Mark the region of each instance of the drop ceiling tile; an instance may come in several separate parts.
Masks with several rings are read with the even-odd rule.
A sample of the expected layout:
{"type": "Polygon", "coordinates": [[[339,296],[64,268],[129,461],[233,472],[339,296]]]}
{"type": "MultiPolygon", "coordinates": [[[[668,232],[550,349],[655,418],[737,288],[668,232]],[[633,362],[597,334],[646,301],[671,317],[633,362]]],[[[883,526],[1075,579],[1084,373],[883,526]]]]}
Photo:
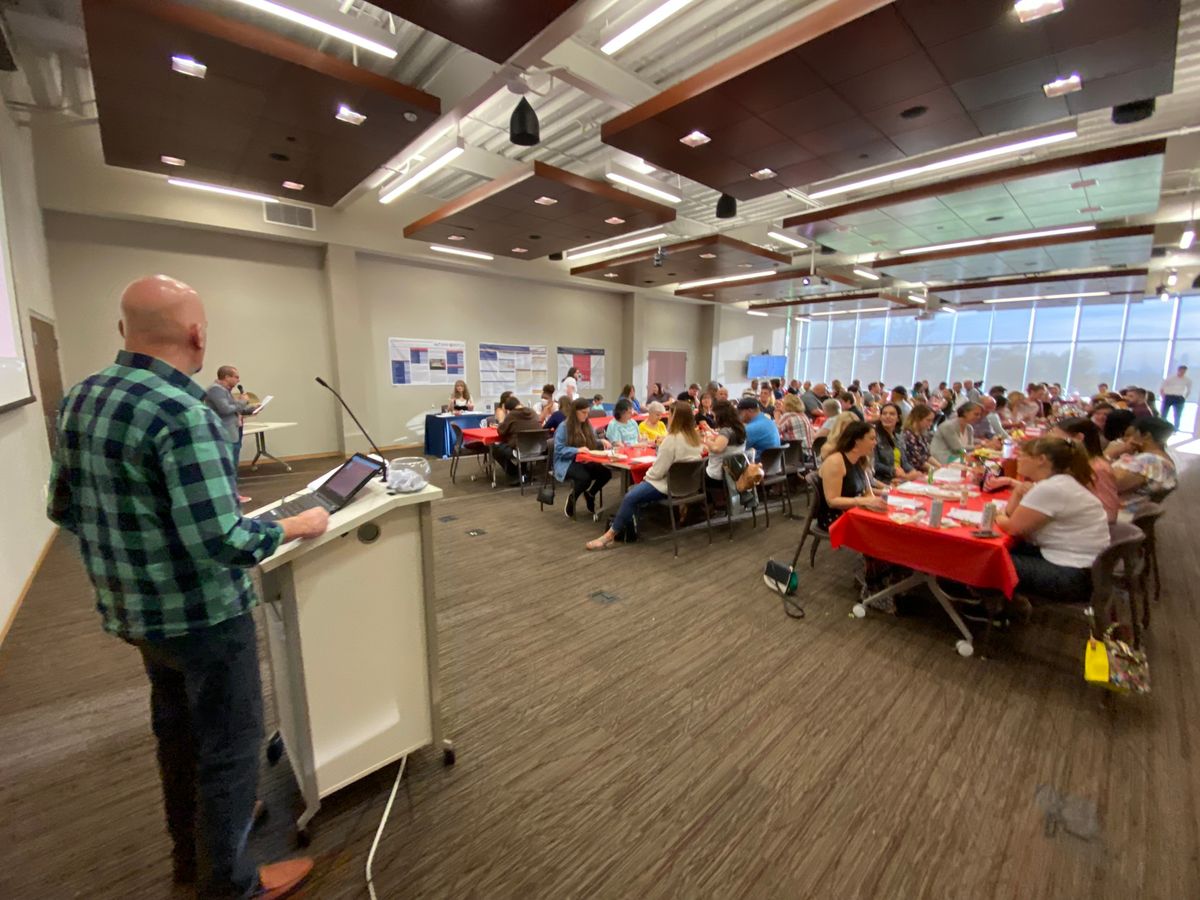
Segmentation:
{"type": "Polygon", "coordinates": [[[888,215],[890,211],[880,210],[867,210],[853,213],[835,219],[827,220],[836,225],[859,226],[882,222],[890,222],[894,221],[893,215],[888,215]]]}
{"type": "Polygon", "coordinates": [[[1069,111],[1062,98],[1046,98],[1038,85],[1036,92],[972,111],[972,118],[984,134],[998,133],[1050,122],[1069,116],[1069,111]]]}
{"type": "Polygon", "coordinates": [[[935,65],[924,52],[919,52],[873,70],[865,74],[835,85],[840,95],[862,114],[911,100],[935,90],[945,84],[935,65]]]}
{"type": "Polygon", "coordinates": [[[892,140],[905,154],[914,155],[941,149],[978,138],[983,134],[975,122],[968,115],[957,116],[914,130],[891,135],[892,140]]]}
{"type": "Polygon", "coordinates": [[[1006,182],[1005,186],[1012,196],[1039,195],[1047,191],[1070,191],[1070,185],[1084,179],[1077,168],[1028,177],[1006,182]]]}

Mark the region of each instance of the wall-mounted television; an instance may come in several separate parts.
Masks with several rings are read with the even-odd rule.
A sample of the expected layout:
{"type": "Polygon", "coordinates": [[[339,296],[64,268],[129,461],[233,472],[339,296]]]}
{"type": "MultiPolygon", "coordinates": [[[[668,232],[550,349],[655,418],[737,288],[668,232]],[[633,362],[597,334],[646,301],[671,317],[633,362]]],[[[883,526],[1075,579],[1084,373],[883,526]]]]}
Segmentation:
{"type": "Polygon", "coordinates": [[[785,378],[787,357],[782,355],[757,354],[748,357],[747,366],[747,378],[785,378]]]}

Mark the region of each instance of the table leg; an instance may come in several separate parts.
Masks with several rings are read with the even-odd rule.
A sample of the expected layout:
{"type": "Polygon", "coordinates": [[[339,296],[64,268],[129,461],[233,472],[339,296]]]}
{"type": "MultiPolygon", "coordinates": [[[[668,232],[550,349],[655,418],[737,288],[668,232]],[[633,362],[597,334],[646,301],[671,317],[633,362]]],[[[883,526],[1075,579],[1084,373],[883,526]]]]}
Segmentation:
{"type": "Polygon", "coordinates": [[[273,461],[283,466],[287,472],[292,471],[292,466],[274,456],[266,449],[265,432],[258,432],[254,434],[256,445],[256,452],[251,464],[250,471],[256,471],[259,459],[264,456],[273,461]]]}
{"type": "Polygon", "coordinates": [[[860,618],[865,616],[868,605],[925,584],[945,611],[964,638],[956,643],[956,648],[960,655],[968,657],[973,654],[973,636],[955,609],[952,600],[938,585],[935,576],[922,572],[914,572],[901,581],[861,600],[853,606],[854,616],[860,618]]]}

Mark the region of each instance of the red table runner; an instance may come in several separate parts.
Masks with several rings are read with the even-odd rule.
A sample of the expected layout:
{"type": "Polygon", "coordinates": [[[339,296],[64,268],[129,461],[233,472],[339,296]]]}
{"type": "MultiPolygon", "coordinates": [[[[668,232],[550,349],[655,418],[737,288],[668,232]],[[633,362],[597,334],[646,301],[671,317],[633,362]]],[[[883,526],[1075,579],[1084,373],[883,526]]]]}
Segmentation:
{"type": "Polygon", "coordinates": [[[616,457],[611,457],[603,452],[597,453],[582,449],[576,454],[576,460],[580,462],[594,462],[609,466],[625,469],[629,471],[632,483],[636,484],[641,482],[652,465],[653,461],[642,461],[634,462],[630,458],[656,456],[656,447],[618,447],[616,457]]]}
{"type": "MultiPolygon", "coordinates": [[[[886,514],[854,508],[842,514],[830,527],[830,543],[833,548],[845,547],[881,560],[979,588],[998,589],[1010,598],[1018,582],[1008,549],[1015,541],[1004,533],[996,538],[979,538],[971,535],[972,525],[937,529],[918,523],[901,524],[891,521],[886,514]]],[[[970,496],[965,508],[979,510],[990,499],[1002,507],[1007,502],[1008,492],[970,496]]],[[[958,502],[945,500],[943,517],[959,506],[958,502]]],[[[901,494],[912,498],[929,509],[931,498],[901,494]]]]}

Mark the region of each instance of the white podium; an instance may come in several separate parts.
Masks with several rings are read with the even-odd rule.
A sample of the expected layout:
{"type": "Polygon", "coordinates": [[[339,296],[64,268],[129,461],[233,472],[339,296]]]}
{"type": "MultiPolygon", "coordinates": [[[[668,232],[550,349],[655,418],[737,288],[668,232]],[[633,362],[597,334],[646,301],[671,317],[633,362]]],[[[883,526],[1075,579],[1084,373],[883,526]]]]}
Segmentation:
{"type": "Polygon", "coordinates": [[[389,495],[381,482],[373,481],[348,506],[331,517],[329,530],[321,538],[286,543],[260,565],[268,647],[280,732],[267,748],[270,761],[279,760],[281,735],[307,807],[296,824],[301,844],[308,842],[307,826],[326,796],[409,753],[431,744],[442,749],[445,764],[454,763],[453,746],[443,737],[440,717],[431,504],[443,491],[430,485],[418,493],[389,495]]]}

